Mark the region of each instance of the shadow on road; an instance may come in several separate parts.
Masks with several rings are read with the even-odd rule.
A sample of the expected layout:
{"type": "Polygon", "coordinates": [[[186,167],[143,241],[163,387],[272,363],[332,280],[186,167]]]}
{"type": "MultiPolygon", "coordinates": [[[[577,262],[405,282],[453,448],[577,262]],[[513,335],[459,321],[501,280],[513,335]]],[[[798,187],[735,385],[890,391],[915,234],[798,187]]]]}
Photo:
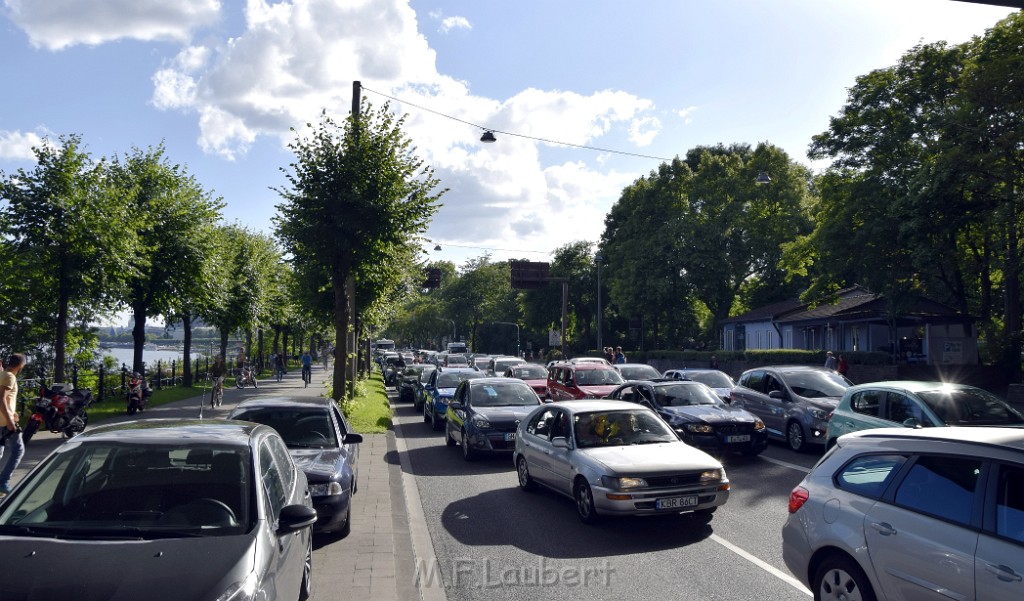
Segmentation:
{"type": "Polygon", "coordinates": [[[585,558],[635,554],[681,547],[698,543],[713,533],[709,517],[691,514],[638,517],[607,518],[592,526],[582,524],[577,517],[572,499],[546,490],[528,493],[515,488],[490,491],[450,503],[442,513],[442,526],[463,545],[489,547],[509,545],[531,554],[556,559],[585,558]],[[493,518],[497,515],[503,516],[499,521],[493,518]]]}

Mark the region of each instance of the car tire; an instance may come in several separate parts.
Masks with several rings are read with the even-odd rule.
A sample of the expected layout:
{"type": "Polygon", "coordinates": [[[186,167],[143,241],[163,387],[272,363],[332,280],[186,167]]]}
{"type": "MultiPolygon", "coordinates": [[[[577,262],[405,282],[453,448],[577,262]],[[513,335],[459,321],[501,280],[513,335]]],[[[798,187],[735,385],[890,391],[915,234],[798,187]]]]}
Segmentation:
{"type": "Polygon", "coordinates": [[[756,448],[752,447],[741,451],[741,454],[746,457],[755,457],[761,454],[765,449],[764,447],[760,447],[756,448]]]}
{"type": "Polygon", "coordinates": [[[352,507],[353,499],[355,493],[354,486],[351,491],[344,524],[338,532],[338,538],[346,538],[351,532],[352,507]]]}
{"type": "Polygon", "coordinates": [[[530,492],[536,490],[537,486],[536,482],[532,478],[529,473],[527,461],[526,461],[525,457],[519,456],[517,463],[517,471],[520,489],[526,492],[530,492]]]}
{"type": "Polygon", "coordinates": [[[304,562],[302,578],[298,597],[298,601],[306,601],[312,597],[312,569],[313,565],[312,548],[312,537],[310,537],[306,556],[304,562]]]}
{"type": "Polygon", "coordinates": [[[451,435],[450,431],[446,426],[445,433],[445,438],[446,446],[451,447],[456,446],[457,442],[451,435]]]}
{"type": "Polygon", "coordinates": [[[461,442],[463,459],[468,462],[476,461],[478,455],[475,449],[473,449],[469,443],[468,437],[464,429],[461,432],[461,442]]]}
{"type": "Polygon", "coordinates": [[[802,427],[800,423],[796,421],[790,421],[787,426],[786,431],[786,442],[790,449],[795,452],[801,452],[805,450],[807,444],[805,435],[802,427]]]}
{"type": "Polygon", "coordinates": [[[588,524],[593,524],[600,521],[594,505],[593,495],[590,485],[580,477],[577,481],[574,487],[574,500],[576,504],[577,512],[578,516],[583,523],[588,524]]]}
{"type": "Polygon", "coordinates": [[[423,406],[423,420],[426,424],[431,422],[431,418],[428,414],[426,402],[423,406]]]}
{"type": "Polygon", "coordinates": [[[430,421],[432,430],[437,431],[441,429],[443,422],[437,418],[436,408],[431,411],[431,419],[430,421]]]}
{"type": "Polygon", "coordinates": [[[843,600],[854,601],[877,601],[869,580],[863,570],[851,559],[842,555],[832,555],[822,561],[815,572],[812,584],[812,590],[815,601],[843,600]]]}

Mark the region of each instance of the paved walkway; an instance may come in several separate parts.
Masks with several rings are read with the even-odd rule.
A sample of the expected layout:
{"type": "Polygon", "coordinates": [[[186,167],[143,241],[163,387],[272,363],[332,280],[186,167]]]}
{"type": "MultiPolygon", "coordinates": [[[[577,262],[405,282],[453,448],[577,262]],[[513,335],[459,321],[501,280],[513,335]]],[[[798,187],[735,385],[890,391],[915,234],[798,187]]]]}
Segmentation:
{"type": "MultiPolygon", "coordinates": [[[[335,601],[340,598],[373,601],[413,601],[421,598],[415,579],[415,564],[405,492],[394,432],[366,434],[360,450],[357,490],[353,503],[351,534],[344,538],[328,535],[314,536],[314,577],[312,601],[335,601]]],[[[272,379],[260,380],[258,390],[227,388],[223,406],[215,410],[205,407],[203,417],[225,417],[240,400],[257,396],[315,396],[324,392],[321,384],[328,376],[322,369],[314,368],[313,385],[303,388],[299,370],[291,370],[280,384],[272,379]]],[[[39,433],[28,446],[26,455],[15,474],[16,481],[62,441],[59,435],[39,433]]],[[[147,410],[140,418],[194,418],[199,416],[201,397],[197,396],[147,410]]],[[[121,421],[132,419],[125,416],[114,419],[121,421]]]]}

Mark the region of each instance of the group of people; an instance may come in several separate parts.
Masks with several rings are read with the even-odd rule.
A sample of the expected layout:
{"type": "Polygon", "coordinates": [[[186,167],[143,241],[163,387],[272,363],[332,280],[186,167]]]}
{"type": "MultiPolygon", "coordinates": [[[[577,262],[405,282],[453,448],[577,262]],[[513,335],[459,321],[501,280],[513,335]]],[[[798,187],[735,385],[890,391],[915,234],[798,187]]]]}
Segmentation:
{"type": "Polygon", "coordinates": [[[18,388],[17,376],[25,366],[26,358],[24,354],[16,353],[7,358],[6,364],[0,361],[0,466],[0,497],[6,496],[10,492],[11,486],[11,479],[25,452],[17,410],[17,402],[18,388]]]}
{"type": "Polygon", "coordinates": [[[613,348],[609,346],[610,347],[604,347],[603,352],[604,357],[610,364],[623,364],[627,362],[621,346],[617,346],[613,348]]]}
{"type": "Polygon", "coordinates": [[[848,372],[849,368],[848,364],[842,355],[837,356],[831,351],[827,351],[824,367],[837,372],[841,375],[846,376],[848,372]]]}

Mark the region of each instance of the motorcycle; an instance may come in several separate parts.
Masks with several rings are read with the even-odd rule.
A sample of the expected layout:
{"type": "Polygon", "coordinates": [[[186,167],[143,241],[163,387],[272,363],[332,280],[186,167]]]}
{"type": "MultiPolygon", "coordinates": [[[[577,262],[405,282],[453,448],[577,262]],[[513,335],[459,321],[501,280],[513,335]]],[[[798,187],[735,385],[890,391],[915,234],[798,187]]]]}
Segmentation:
{"type": "Polygon", "coordinates": [[[71,438],[83,431],[88,423],[87,408],[95,401],[90,389],[75,389],[65,393],[67,384],[54,384],[50,387],[42,386],[39,395],[22,433],[23,442],[28,443],[37,431],[42,428],[53,433],[61,433],[63,437],[71,438]]]}
{"type": "Polygon", "coordinates": [[[251,385],[255,388],[258,388],[258,383],[256,378],[254,369],[248,365],[241,368],[236,376],[236,388],[241,389],[247,385],[251,385]]]}
{"type": "Polygon", "coordinates": [[[144,410],[147,400],[152,394],[152,389],[148,387],[144,378],[137,373],[133,373],[128,382],[126,397],[128,415],[133,415],[144,410]]]}

